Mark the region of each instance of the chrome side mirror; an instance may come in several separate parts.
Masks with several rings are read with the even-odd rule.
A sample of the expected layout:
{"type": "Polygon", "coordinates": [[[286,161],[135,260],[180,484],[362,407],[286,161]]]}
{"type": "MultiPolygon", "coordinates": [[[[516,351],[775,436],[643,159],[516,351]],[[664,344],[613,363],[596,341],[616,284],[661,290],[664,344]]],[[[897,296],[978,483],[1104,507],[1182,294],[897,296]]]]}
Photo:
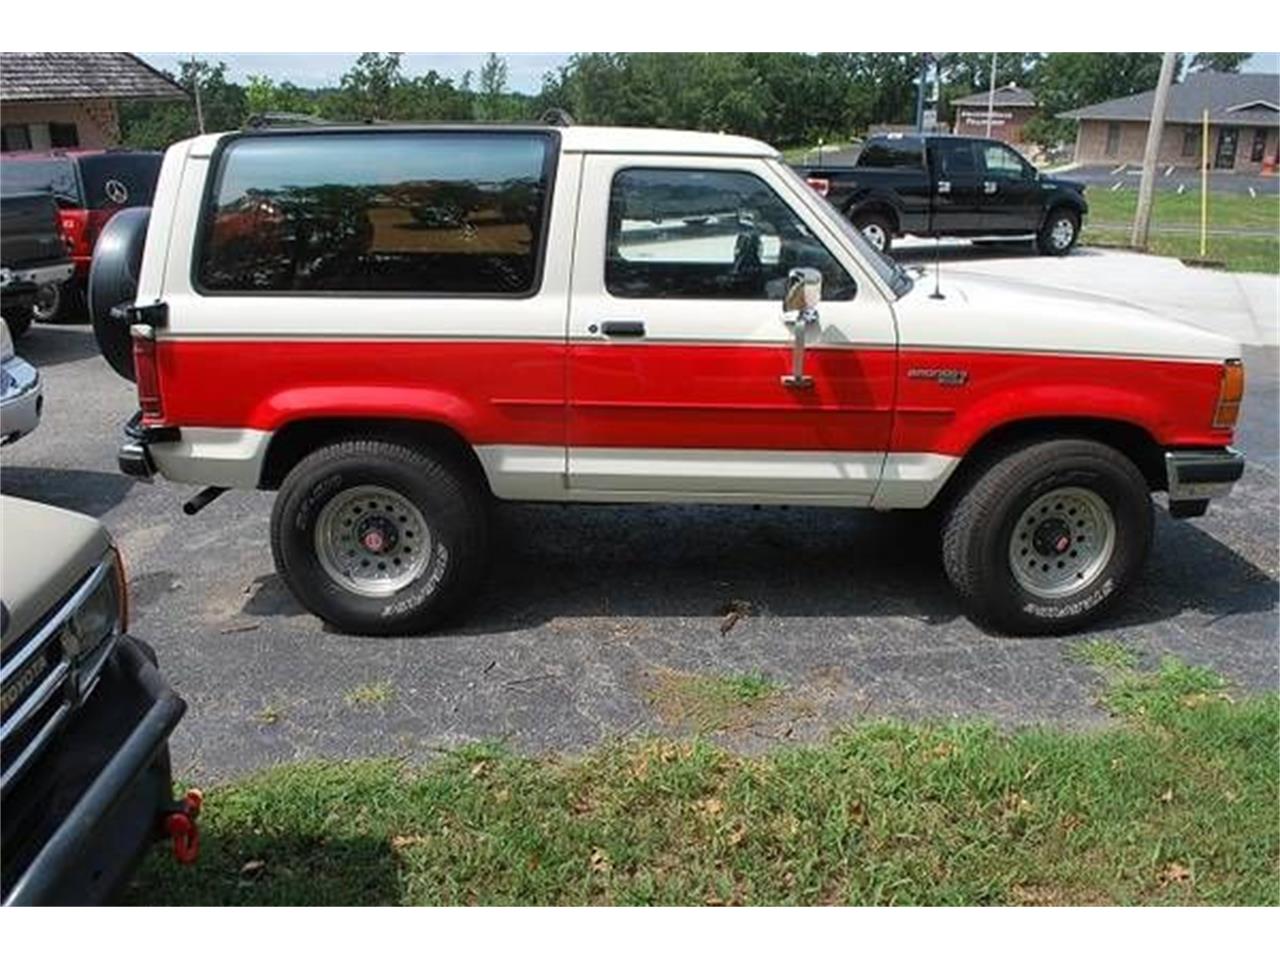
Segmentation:
{"type": "Polygon", "coordinates": [[[811,388],[814,380],[804,373],[804,360],[806,329],[811,325],[816,325],[819,319],[818,306],[821,301],[822,275],[816,268],[793,268],[788,274],[783,306],[784,313],[795,313],[794,318],[787,318],[786,323],[793,329],[793,372],[780,378],[784,386],[795,389],[811,388]]]}
{"type": "Polygon", "coordinates": [[[783,308],[785,312],[816,310],[821,301],[822,275],[816,268],[793,268],[788,274],[783,308]]]}

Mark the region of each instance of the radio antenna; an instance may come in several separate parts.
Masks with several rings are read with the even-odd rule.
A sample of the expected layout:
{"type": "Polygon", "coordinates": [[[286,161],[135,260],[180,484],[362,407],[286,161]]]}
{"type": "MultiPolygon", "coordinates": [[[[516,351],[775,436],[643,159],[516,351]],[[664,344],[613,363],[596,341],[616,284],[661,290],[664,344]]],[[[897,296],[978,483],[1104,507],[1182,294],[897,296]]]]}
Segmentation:
{"type": "Polygon", "coordinates": [[[946,298],[940,291],[940,236],[935,233],[935,256],[934,260],[935,272],[935,286],[934,290],[929,296],[930,299],[941,300],[946,298]]]}

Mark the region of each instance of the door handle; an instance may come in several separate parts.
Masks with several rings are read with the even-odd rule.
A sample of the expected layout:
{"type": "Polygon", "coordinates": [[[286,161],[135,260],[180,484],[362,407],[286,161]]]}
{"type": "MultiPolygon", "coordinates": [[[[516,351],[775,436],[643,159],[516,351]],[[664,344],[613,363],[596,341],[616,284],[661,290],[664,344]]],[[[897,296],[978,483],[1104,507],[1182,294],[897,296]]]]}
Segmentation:
{"type": "Polygon", "coordinates": [[[985,194],[993,194],[997,192],[997,183],[990,181],[984,181],[983,185],[985,194]]]}
{"type": "Polygon", "coordinates": [[[637,320],[606,320],[601,322],[601,331],[605,336],[614,337],[644,337],[646,332],[645,322],[637,320]]]}
{"type": "Polygon", "coordinates": [[[951,191],[951,183],[948,181],[940,181],[937,182],[937,192],[940,194],[949,194],[951,191]]]}

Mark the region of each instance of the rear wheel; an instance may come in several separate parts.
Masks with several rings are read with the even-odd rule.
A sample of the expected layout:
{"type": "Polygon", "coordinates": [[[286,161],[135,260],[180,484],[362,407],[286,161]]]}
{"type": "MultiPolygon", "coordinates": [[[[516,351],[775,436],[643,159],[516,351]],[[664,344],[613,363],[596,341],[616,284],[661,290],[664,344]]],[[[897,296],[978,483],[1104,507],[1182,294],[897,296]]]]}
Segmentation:
{"type": "Polygon", "coordinates": [[[1080,217],[1076,212],[1064,207],[1059,207],[1051,210],[1037,238],[1037,247],[1042,254],[1056,256],[1066,255],[1077,243],[1080,226],[1080,217]]]}
{"type": "Polygon", "coordinates": [[[441,453],[381,441],[346,441],[326,447],[304,458],[285,478],[272,513],[272,546],[277,569],[301,604],[342,631],[359,634],[423,633],[470,599],[482,573],[487,547],[487,500],[465,467],[441,453]]]}
{"type": "Polygon", "coordinates": [[[1152,534],[1152,506],[1146,481],[1135,465],[1115,449],[1088,439],[1039,441],[1009,451],[982,471],[953,505],[944,524],[943,557],[947,574],[976,620],[1013,634],[1068,633],[1096,618],[1129,587],[1146,557],[1152,534]]]}
{"type": "Polygon", "coordinates": [[[892,225],[887,218],[880,214],[869,212],[859,214],[853,219],[854,224],[873,247],[883,253],[888,253],[892,247],[893,230],[892,225]]]}

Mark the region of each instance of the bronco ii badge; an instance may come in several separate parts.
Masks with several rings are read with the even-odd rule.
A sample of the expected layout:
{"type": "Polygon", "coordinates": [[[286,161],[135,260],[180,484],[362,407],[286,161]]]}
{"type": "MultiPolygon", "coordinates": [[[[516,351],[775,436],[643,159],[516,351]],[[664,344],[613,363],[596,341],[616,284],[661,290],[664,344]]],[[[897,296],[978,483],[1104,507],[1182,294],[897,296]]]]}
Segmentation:
{"type": "Polygon", "coordinates": [[[962,369],[946,368],[912,368],[907,371],[907,377],[911,379],[933,379],[943,386],[962,386],[966,384],[969,376],[968,371],[962,369]]]}

